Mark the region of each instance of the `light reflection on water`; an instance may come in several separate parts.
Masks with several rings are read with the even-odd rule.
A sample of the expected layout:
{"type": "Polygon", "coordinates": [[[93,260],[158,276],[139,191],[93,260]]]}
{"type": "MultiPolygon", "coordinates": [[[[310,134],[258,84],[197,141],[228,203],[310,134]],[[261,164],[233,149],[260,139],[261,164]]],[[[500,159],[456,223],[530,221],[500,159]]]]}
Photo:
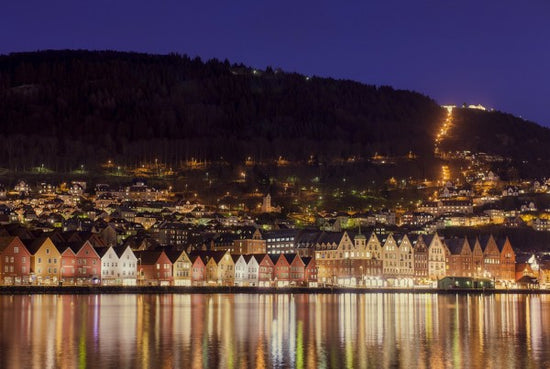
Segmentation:
{"type": "Polygon", "coordinates": [[[198,295],[64,295],[0,296],[0,368],[283,368],[518,368],[550,368],[550,295],[420,295],[410,294],[274,295],[198,295]]]}

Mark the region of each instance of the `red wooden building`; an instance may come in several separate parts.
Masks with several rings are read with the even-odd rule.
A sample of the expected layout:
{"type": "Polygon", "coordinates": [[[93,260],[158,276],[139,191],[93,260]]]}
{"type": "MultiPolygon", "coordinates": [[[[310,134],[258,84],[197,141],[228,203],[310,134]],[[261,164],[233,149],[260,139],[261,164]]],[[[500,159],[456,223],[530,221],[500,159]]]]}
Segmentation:
{"type": "Polygon", "coordinates": [[[160,250],[146,250],[144,251],[135,251],[134,253],[138,261],[138,283],[152,285],[170,285],[173,279],[172,273],[173,267],[172,263],[164,251],[160,250]]]}
{"type": "Polygon", "coordinates": [[[31,255],[18,236],[8,236],[6,237],[0,237],[0,283],[9,285],[14,284],[25,284],[29,283],[31,259],[31,255]]]}

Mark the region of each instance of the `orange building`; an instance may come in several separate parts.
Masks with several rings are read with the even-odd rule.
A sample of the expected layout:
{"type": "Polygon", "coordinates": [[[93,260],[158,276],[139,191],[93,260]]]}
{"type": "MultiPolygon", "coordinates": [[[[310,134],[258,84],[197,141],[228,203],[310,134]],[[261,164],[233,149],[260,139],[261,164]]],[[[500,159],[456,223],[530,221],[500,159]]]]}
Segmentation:
{"type": "Polygon", "coordinates": [[[32,283],[39,284],[57,284],[59,281],[61,273],[61,255],[49,237],[41,237],[30,240],[25,240],[24,243],[31,256],[31,274],[30,278],[32,283]]]}

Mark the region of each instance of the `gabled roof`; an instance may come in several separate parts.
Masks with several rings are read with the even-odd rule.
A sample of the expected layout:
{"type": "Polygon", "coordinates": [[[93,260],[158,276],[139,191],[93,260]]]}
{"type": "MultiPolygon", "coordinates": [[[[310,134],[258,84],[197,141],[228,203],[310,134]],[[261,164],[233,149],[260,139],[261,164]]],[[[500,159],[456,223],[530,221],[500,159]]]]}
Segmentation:
{"type": "MultiPolygon", "coordinates": [[[[249,262],[253,259],[253,255],[251,254],[247,254],[249,255],[243,255],[243,257],[246,263],[249,264],[249,262]]],[[[259,262],[258,263],[259,265],[259,262]]]]}
{"type": "Polygon", "coordinates": [[[314,263],[315,261],[315,259],[311,257],[303,257],[301,258],[305,266],[307,267],[311,264],[309,263],[314,263]]]}
{"type": "Polygon", "coordinates": [[[492,235],[488,235],[484,234],[486,235],[480,235],[478,239],[483,252],[485,252],[486,249],[488,244],[492,237],[492,235]]]}
{"type": "Polygon", "coordinates": [[[82,245],[82,243],[74,242],[56,242],[54,245],[61,255],[62,254],[66,251],[70,250],[75,256],[78,251],[82,245]]]}
{"type": "Polygon", "coordinates": [[[507,241],[509,242],[509,241],[508,237],[498,237],[500,238],[496,239],[496,243],[499,251],[502,252],[507,241]]]}
{"type": "Polygon", "coordinates": [[[158,260],[164,252],[163,250],[146,250],[142,251],[138,251],[134,252],[135,256],[139,259],[140,259],[140,264],[143,265],[155,265],[158,260]]]}
{"type": "Polygon", "coordinates": [[[214,260],[217,265],[223,258],[226,255],[227,251],[194,251],[189,255],[191,258],[191,254],[195,255],[199,255],[205,264],[207,264],[210,259],[214,259],[214,260]]]}
{"type": "Polygon", "coordinates": [[[99,256],[101,259],[108,251],[108,250],[112,248],[113,247],[106,246],[104,247],[96,247],[94,248],[96,252],[99,256]]]}
{"type": "Polygon", "coordinates": [[[283,255],[281,254],[268,254],[268,256],[273,264],[275,265],[279,259],[280,255],[283,255]]]}
{"type": "MultiPolygon", "coordinates": [[[[243,255],[237,254],[231,254],[231,257],[234,263],[236,264],[238,261],[242,256],[243,255]]],[[[243,257],[243,259],[246,263],[246,259],[245,261],[243,257]]]]}
{"type": "Polygon", "coordinates": [[[37,252],[48,238],[47,236],[44,236],[39,238],[22,240],[30,254],[33,255],[37,252]]]}
{"type": "Polygon", "coordinates": [[[131,247],[127,245],[121,245],[113,247],[113,249],[119,258],[120,258],[129,247],[131,251],[131,247]]]}
{"type": "MultiPolygon", "coordinates": [[[[254,254],[252,255],[251,255],[256,261],[258,264],[258,265],[266,258],[267,254],[254,254]]],[[[270,260],[272,260],[269,257],[267,258],[270,260]]]]}
{"type": "Polygon", "coordinates": [[[17,237],[15,236],[2,236],[4,237],[0,237],[0,253],[4,251],[17,237]]]}
{"type": "Polygon", "coordinates": [[[174,248],[170,248],[172,249],[166,249],[165,252],[167,256],[170,260],[172,263],[176,263],[179,258],[183,255],[181,254],[185,254],[186,257],[189,258],[187,254],[184,250],[178,250],[174,248]]]}
{"type": "Polygon", "coordinates": [[[461,238],[453,238],[449,239],[445,239],[445,243],[451,254],[452,255],[457,255],[461,254],[465,241],[465,239],[461,238]]]}
{"type": "Polygon", "coordinates": [[[288,253],[286,254],[282,254],[285,258],[289,264],[293,264],[292,263],[296,258],[300,259],[300,258],[297,253],[288,253]]]}
{"type": "Polygon", "coordinates": [[[422,236],[424,242],[427,247],[429,247],[431,244],[433,240],[436,235],[434,234],[427,234],[429,235],[422,236]]]}

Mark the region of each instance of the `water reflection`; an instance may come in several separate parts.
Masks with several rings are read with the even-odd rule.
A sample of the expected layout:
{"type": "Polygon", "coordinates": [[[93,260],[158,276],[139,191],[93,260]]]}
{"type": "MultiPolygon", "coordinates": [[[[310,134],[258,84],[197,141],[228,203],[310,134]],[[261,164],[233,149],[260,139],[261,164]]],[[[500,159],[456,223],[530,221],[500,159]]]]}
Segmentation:
{"type": "Polygon", "coordinates": [[[72,296],[68,295],[0,296],[0,368],[288,368],[482,368],[537,368],[550,367],[550,296],[499,295],[491,296],[417,295],[411,294],[275,295],[106,295],[72,296]]]}

